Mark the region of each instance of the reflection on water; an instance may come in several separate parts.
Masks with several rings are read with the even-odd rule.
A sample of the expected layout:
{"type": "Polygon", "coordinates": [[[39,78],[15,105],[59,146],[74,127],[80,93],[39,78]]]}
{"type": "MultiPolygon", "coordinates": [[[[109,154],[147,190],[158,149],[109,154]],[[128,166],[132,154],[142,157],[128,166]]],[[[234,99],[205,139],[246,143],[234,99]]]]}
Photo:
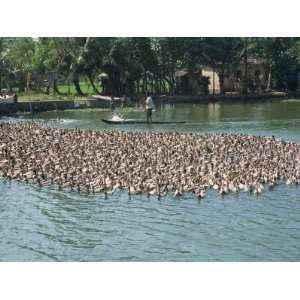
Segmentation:
{"type": "MultiPolygon", "coordinates": [[[[47,112],[34,115],[33,118],[51,119],[59,117],[64,119],[64,123],[53,125],[58,127],[71,128],[78,127],[88,129],[108,129],[136,131],[171,131],[194,132],[239,132],[258,135],[273,135],[293,141],[300,141],[300,134],[298,129],[300,124],[300,102],[293,99],[281,101],[269,101],[264,103],[254,102],[230,102],[228,103],[220,102],[204,104],[173,104],[157,105],[156,110],[153,114],[153,119],[168,121],[186,121],[186,124],[169,124],[161,125],[157,124],[149,125],[146,124],[126,125],[119,126],[102,123],[101,119],[111,117],[111,111],[95,110],[77,110],[61,112],[47,112]]],[[[145,118],[144,112],[140,110],[131,110],[124,113],[128,118],[145,118]]],[[[27,118],[32,118],[32,116],[27,116],[27,118]]]]}
{"type": "MultiPolygon", "coordinates": [[[[168,196],[162,199],[139,196],[128,198],[127,194],[118,193],[106,198],[102,194],[94,195],[80,194],[29,185],[0,179],[0,261],[7,261],[300,261],[300,187],[281,185],[271,192],[264,190],[259,197],[246,193],[233,194],[222,197],[211,190],[204,200],[199,201],[190,194],[178,199],[168,196]]],[[[275,135],[288,140],[300,141],[300,102],[281,102],[277,101],[263,104],[249,103],[185,104],[158,106],[154,118],[166,120],[185,120],[189,123],[179,125],[121,126],[112,127],[100,121],[109,116],[109,111],[87,112],[83,111],[53,112],[39,114],[34,118],[49,118],[62,117],[66,122],[54,126],[74,128],[73,127],[102,129],[180,131],[205,132],[239,132],[260,135],[275,135]]],[[[127,112],[129,117],[143,117],[143,112],[127,112]]]]}

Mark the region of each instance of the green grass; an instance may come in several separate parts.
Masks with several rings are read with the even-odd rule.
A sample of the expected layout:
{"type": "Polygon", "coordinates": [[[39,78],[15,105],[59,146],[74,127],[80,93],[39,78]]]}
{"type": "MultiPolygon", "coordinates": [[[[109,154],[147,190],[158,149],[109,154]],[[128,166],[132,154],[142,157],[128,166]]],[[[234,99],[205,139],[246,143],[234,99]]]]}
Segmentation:
{"type": "MultiPolygon", "coordinates": [[[[19,93],[18,95],[18,99],[20,102],[27,101],[39,101],[60,100],[71,100],[69,101],[78,100],[85,100],[87,96],[95,94],[92,87],[89,83],[85,82],[80,82],[80,86],[82,91],[85,95],[86,96],[78,96],[74,85],[70,85],[70,89],[68,85],[59,85],[58,87],[59,91],[64,95],[53,94],[53,93],[50,94],[38,93],[31,91],[28,93],[19,93]]],[[[98,85],[95,86],[101,91],[101,87],[98,85]]]]}
{"type": "MultiPolygon", "coordinates": [[[[80,86],[83,93],[88,94],[94,94],[93,88],[92,87],[90,83],[86,82],[80,82],[80,86]]],[[[58,88],[61,93],[69,94],[69,89],[68,85],[59,85],[58,88]]],[[[76,94],[76,90],[74,85],[70,85],[70,94],[76,94]]],[[[98,84],[96,84],[96,88],[101,92],[101,86],[98,84]]]]}
{"type": "MultiPolygon", "coordinates": [[[[110,111],[110,108],[89,108],[86,107],[82,108],[76,108],[77,113],[78,112],[82,112],[87,113],[101,111],[101,112],[104,111],[110,111]]],[[[64,112],[72,112],[75,110],[73,109],[65,109],[64,112]]]]}
{"type": "Polygon", "coordinates": [[[18,100],[19,102],[34,101],[41,101],[60,100],[67,100],[71,101],[76,100],[86,100],[87,97],[85,96],[65,95],[67,96],[61,95],[50,95],[39,93],[33,93],[31,94],[19,94],[18,96],[18,100]]]}

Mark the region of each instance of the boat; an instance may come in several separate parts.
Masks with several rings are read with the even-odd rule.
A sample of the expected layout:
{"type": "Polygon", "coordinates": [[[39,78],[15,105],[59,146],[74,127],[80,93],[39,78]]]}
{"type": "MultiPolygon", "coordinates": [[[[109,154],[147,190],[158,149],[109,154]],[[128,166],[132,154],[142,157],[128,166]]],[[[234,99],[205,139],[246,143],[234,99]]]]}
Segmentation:
{"type": "Polygon", "coordinates": [[[13,95],[11,96],[0,96],[0,103],[3,104],[11,103],[15,103],[15,96],[13,95]]]}
{"type": "MultiPolygon", "coordinates": [[[[126,119],[118,120],[106,119],[102,119],[102,122],[110,124],[147,124],[149,123],[145,120],[139,119],[126,119]]],[[[185,121],[152,121],[152,122],[148,124],[182,124],[187,122],[185,121]]]]}

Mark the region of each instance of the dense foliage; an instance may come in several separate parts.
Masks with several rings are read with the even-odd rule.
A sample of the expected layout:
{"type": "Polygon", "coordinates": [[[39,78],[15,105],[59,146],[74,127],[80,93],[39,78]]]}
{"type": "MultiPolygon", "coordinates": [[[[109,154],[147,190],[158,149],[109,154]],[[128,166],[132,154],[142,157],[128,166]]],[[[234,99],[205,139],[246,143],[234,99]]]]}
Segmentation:
{"type": "MultiPolygon", "coordinates": [[[[66,92],[59,89],[61,84],[70,84],[75,87],[77,94],[84,95],[80,85],[81,80],[88,81],[92,88],[94,93],[100,93],[120,95],[125,93],[131,95],[144,93],[148,91],[158,94],[174,94],[176,90],[175,72],[179,69],[184,69],[192,72],[203,66],[210,66],[219,74],[221,91],[224,81],[224,77],[232,65],[243,62],[246,72],[249,58],[256,58],[263,59],[265,66],[269,73],[268,89],[285,90],[296,90],[300,63],[300,40],[296,38],[183,38],[176,37],[164,38],[151,38],[147,37],[133,38],[106,38],[100,37],[76,38],[72,37],[62,38],[0,38],[0,88],[6,88],[10,90],[16,88],[20,91],[30,90],[45,93],[53,92],[60,94],[66,92]]],[[[247,76],[243,80],[243,92],[247,93],[247,76]]]]}

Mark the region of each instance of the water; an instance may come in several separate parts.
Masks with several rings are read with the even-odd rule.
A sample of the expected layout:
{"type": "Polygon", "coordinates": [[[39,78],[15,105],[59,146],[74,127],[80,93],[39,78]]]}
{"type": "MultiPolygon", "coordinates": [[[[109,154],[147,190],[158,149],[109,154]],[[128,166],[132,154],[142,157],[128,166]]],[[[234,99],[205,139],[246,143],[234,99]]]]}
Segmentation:
{"type": "MultiPolygon", "coordinates": [[[[0,261],[7,261],[300,261],[300,187],[282,185],[277,187],[271,192],[265,189],[259,197],[246,193],[232,194],[222,197],[213,191],[209,191],[206,198],[200,201],[188,194],[181,198],[175,198],[170,195],[159,200],[155,197],[150,198],[140,195],[129,198],[126,193],[118,193],[106,198],[101,194],[95,195],[79,194],[31,185],[0,179],[0,261]]],[[[252,103],[178,104],[157,107],[153,118],[167,120],[187,120],[188,124],[172,125],[153,125],[111,126],[101,122],[101,118],[110,118],[110,111],[86,111],[50,112],[38,114],[34,118],[43,119],[60,117],[66,120],[58,127],[71,128],[77,127],[84,128],[154,131],[211,132],[239,132],[258,135],[272,135],[296,142],[300,142],[300,101],[290,100],[269,102],[261,104],[252,103]]],[[[131,118],[142,118],[144,113],[137,111],[126,113],[131,118]]]]}

